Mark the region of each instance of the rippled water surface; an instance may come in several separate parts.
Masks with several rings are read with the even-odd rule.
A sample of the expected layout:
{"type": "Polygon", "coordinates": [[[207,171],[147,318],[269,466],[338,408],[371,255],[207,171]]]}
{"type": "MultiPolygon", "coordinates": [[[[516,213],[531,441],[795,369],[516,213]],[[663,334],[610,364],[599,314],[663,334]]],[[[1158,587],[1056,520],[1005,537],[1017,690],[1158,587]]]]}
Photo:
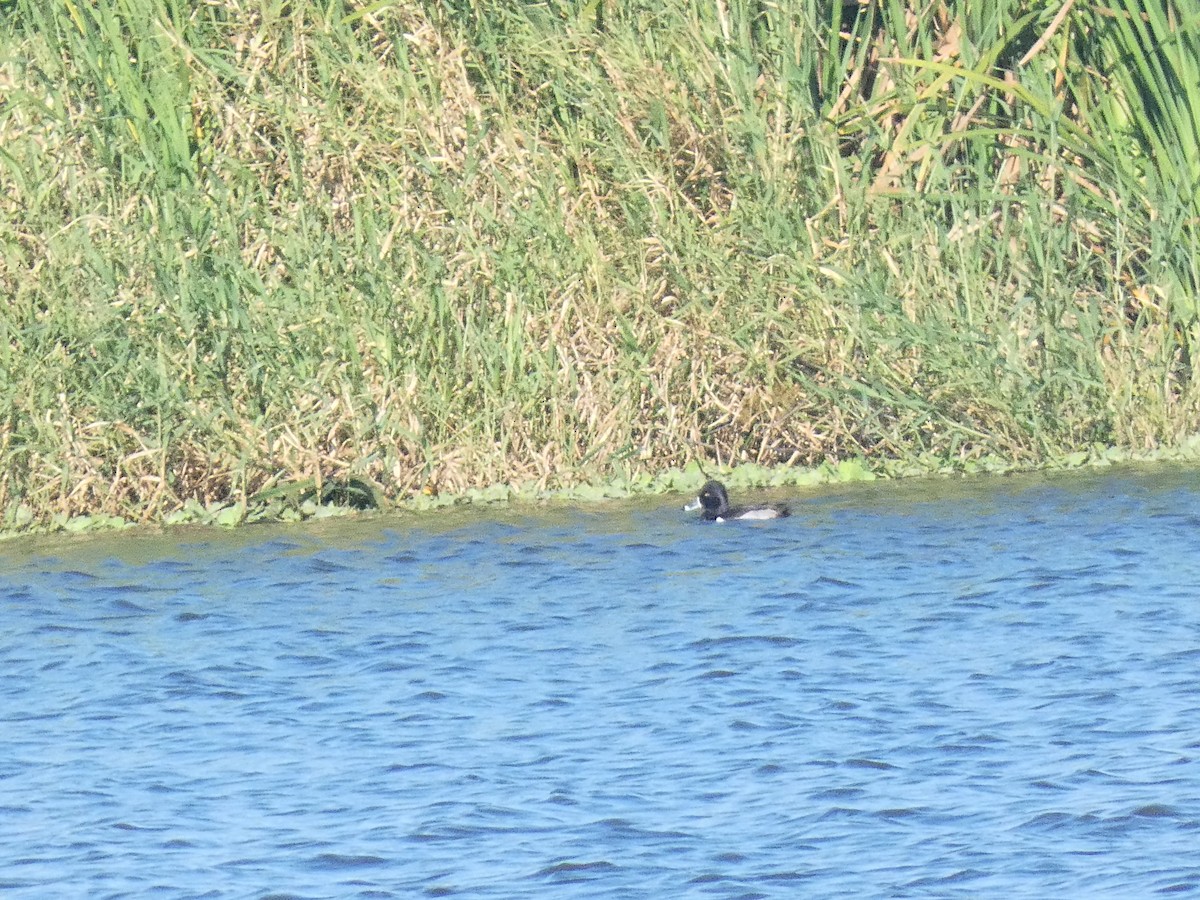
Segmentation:
{"type": "Polygon", "coordinates": [[[854,896],[1127,897],[1200,890],[1200,474],[1160,467],[1098,476],[940,481],[827,489],[794,498],[797,515],[777,522],[703,525],[678,510],[683,497],[565,511],[458,512],[281,530],[184,531],[0,544],[0,892],[12,897],[817,897],[854,896]]]}

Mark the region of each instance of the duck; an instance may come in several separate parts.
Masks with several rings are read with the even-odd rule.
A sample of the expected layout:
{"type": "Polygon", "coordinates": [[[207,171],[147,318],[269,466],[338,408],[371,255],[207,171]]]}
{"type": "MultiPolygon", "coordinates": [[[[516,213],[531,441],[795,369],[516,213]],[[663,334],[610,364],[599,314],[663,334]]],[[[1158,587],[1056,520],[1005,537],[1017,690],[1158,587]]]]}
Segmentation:
{"type": "Polygon", "coordinates": [[[686,512],[702,508],[701,520],[721,522],[731,520],[762,520],[786,517],[790,515],[790,511],[786,505],[776,504],[748,507],[730,507],[726,487],[720,481],[710,480],[702,488],[698,496],[683,508],[686,512]]]}

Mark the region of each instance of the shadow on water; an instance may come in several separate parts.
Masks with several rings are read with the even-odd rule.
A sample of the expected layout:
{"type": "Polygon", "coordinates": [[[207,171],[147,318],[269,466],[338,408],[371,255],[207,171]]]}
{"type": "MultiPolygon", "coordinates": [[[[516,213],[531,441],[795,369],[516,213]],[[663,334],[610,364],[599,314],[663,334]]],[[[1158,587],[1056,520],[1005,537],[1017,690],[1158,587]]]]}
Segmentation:
{"type": "Polygon", "coordinates": [[[700,524],[672,497],[584,508],[473,510],[223,532],[186,530],[0,544],[0,639],[5,747],[0,754],[0,887],[13,896],[515,896],[553,892],[554,896],[1127,896],[1199,890],[1200,694],[1193,685],[1200,660],[1200,473],[1163,466],[1095,474],[854,485],[793,497],[794,517],[776,522],[700,524]]]}

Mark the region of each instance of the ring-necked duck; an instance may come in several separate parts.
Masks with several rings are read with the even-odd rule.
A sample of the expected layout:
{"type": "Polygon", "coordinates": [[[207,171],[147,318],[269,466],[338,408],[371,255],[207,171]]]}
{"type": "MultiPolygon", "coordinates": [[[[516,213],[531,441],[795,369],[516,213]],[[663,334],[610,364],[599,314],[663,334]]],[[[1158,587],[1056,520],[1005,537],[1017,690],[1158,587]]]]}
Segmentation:
{"type": "Polygon", "coordinates": [[[727,493],[723,484],[711,479],[702,488],[697,498],[684,507],[685,512],[703,508],[701,519],[707,521],[746,520],[758,520],[780,518],[790,515],[789,509],[783,505],[776,504],[753,507],[730,507],[727,493]]]}

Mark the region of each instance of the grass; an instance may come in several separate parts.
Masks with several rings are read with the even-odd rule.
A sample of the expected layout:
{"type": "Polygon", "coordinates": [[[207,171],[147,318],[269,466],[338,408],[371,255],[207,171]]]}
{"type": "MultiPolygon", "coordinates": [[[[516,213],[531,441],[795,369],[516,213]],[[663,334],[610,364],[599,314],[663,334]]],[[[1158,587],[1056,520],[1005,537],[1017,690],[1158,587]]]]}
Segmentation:
{"type": "MultiPolygon", "coordinates": [[[[1126,66],[1132,81],[1097,83],[1097,54],[1130,55],[1116,12],[977,13],[969,4],[935,3],[915,27],[899,5],[557,2],[493,4],[485,16],[465,1],[296,3],[121,0],[55,4],[11,0],[0,5],[0,291],[0,512],[10,526],[35,527],[85,514],[155,522],[204,510],[249,510],[355,478],[393,499],[525,484],[530,494],[600,483],[649,486],[687,464],[816,467],[856,459],[883,473],[983,464],[1042,465],[1107,446],[1134,453],[1184,444],[1196,425],[1195,190],[1166,191],[1192,170],[1153,171],[1171,122],[1193,122],[1194,97],[1137,107],[1154,71],[1126,66]]],[[[1162,22],[1168,54],[1167,86],[1193,70],[1195,22],[1162,22]]]]}

